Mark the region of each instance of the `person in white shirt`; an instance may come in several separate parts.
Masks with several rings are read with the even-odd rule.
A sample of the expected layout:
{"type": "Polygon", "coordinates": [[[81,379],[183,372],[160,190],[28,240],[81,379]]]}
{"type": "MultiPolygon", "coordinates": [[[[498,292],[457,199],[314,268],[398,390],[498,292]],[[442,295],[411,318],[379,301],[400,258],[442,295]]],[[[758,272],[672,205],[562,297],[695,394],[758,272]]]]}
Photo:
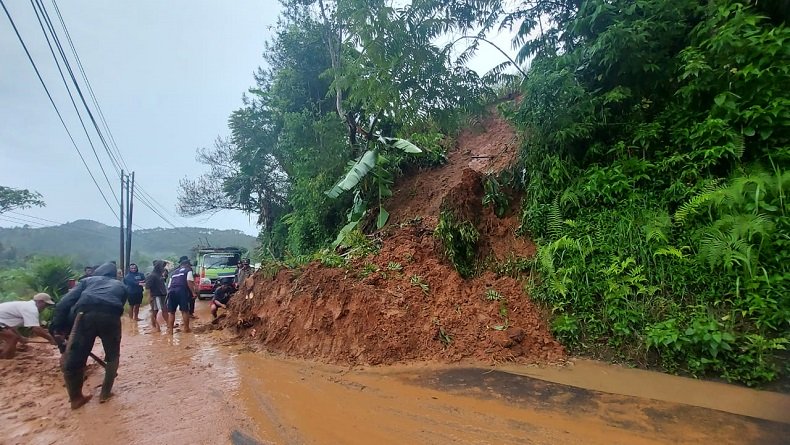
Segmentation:
{"type": "Polygon", "coordinates": [[[0,348],[0,358],[14,358],[18,344],[27,345],[28,339],[21,335],[16,328],[21,326],[31,328],[32,334],[46,339],[55,346],[57,342],[47,330],[41,327],[39,317],[41,311],[48,306],[56,304],[47,293],[37,293],[32,300],[24,301],[15,301],[0,303],[0,340],[3,344],[0,348]]]}

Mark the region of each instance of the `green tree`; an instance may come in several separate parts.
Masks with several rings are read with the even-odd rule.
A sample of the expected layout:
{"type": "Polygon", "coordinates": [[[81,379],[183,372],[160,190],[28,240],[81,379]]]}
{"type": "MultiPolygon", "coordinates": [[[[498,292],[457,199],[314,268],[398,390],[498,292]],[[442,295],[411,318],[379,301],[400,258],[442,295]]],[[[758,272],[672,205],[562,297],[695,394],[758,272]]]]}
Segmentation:
{"type": "Polygon", "coordinates": [[[41,195],[36,192],[32,192],[26,189],[16,189],[4,186],[0,186],[0,214],[1,214],[14,210],[28,208],[34,206],[40,207],[45,205],[41,195]]]}
{"type": "MultiPolygon", "coordinates": [[[[324,192],[347,181],[335,182],[345,174],[347,164],[361,161],[365,154],[375,153],[375,174],[357,179],[360,200],[366,202],[388,196],[388,185],[404,163],[413,162],[404,155],[397,138],[433,139],[446,129],[453,116],[478,106],[489,90],[475,72],[449,63],[446,50],[432,41],[442,32],[473,26],[455,18],[440,18],[438,3],[394,9],[382,3],[308,1],[286,3],[275,35],[264,51],[265,66],[255,74],[256,86],[245,96],[243,106],[229,117],[231,133],[227,140],[219,140],[213,150],[200,149],[197,158],[211,169],[198,179],[181,181],[179,204],[181,213],[192,215],[222,209],[240,209],[257,215],[264,242],[271,251],[305,254],[331,242],[340,227],[345,224],[352,199],[349,195],[330,200],[324,192]]],[[[380,209],[378,221],[385,221],[386,210],[380,209]]],[[[432,159],[441,160],[441,155],[433,155],[432,159]]]]}

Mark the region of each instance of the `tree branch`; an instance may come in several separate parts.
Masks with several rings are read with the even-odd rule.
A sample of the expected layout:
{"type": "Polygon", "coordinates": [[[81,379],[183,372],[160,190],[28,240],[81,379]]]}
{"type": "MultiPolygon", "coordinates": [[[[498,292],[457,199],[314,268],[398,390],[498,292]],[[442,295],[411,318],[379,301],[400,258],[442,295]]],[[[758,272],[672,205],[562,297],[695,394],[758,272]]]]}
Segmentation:
{"type": "Polygon", "coordinates": [[[449,46],[453,46],[454,45],[461,40],[466,39],[480,40],[485,42],[489,44],[499,51],[503,55],[507,58],[507,59],[522,75],[526,79],[527,75],[511,57],[498,46],[492,42],[482,37],[476,36],[466,35],[460,37],[451,43],[449,46]]]}

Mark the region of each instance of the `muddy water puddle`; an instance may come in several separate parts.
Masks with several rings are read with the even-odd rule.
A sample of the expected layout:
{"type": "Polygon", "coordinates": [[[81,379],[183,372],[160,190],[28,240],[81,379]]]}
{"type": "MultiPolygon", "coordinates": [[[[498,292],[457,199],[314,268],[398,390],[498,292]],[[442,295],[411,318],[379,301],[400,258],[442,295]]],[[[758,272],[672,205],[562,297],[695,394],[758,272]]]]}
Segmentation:
{"type": "Polygon", "coordinates": [[[498,368],[503,371],[569,386],[588,389],[607,393],[624,394],[636,397],[683,404],[784,423],[790,423],[790,397],[786,394],[764,391],[758,391],[743,387],[710,381],[704,382],[697,380],[583,359],[576,359],[569,366],[553,367],[502,366],[498,368]]]}
{"type": "MultiPolygon", "coordinates": [[[[790,431],[790,396],[581,361],[565,368],[512,366],[493,368],[420,364],[351,369],[253,352],[226,333],[204,329],[210,316],[203,301],[198,307],[198,333],[152,334],[147,321],[134,322],[124,319],[121,363],[112,401],[101,405],[94,400],[79,411],[70,411],[57,364],[57,353],[40,344],[14,362],[0,362],[0,390],[6,402],[0,409],[0,444],[150,444],[370,444],[650,444],[669,443],[762,444],[785,443],[790,431]]],[[[97,396],[104,372],[94,363],[90,366],[84,390],[97,396]]],[[[103,355],[99,343],[93,351],[103,355]]]]}
{"type": "MultiPolygon", "coordinates": [[[[467,367],[419,365],[350,370],[312,363],[277,359],[257,354],[239,356],[241,400],[257,426],[256,435],[267,442],[286,444],[490,444],[656,444],[660,443],[775,444],[786,443],[790,428],[789,423],[751,417],[674,402],[611,393],[551,382],[513,373],[530,369],[525,367],[512,367],[507,371],[467,367]]],[[[760,395],[769,394],[768,404],[781,401],[774,409],[788,408],[788,396],[745,390],[760,395]]],[[[578,374],[577,379],[592,378],[585,366],[567,372],[578,374]]],[[[686,389],[706,390],[708,382],[690,381],[686,389]]],[[[653,373],[648,373],[643,383],[649,387],[653,373]]],[[[728,386],[715,389],[726,397],[728,386]]]]}

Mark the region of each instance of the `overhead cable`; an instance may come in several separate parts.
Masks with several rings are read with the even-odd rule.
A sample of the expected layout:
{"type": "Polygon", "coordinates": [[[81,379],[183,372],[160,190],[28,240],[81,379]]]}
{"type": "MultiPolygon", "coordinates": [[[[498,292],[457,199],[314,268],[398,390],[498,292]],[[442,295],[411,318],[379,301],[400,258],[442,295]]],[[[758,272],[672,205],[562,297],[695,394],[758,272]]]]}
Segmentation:
{"type": "MultiPolygon", "coordinates": [[[[111,151],[103,134],[85,98],[81,88],[75,76],[69,60],[64,50],[59,37],[53,25],[45,6],[41,0],[30,0],[35,10],[38,18],[38,12],[40,11],[59,53],[72,81],[72,82],[100,140],[116,171],[116,173],[120,178],[120,163],[116,160],[114,155],[111,151]]],[[[104,174],[103,166],[96,153],[97,160],[104,174]]],[[[114,195],[114,186],[108,182],[114,195]]],[[[46,37],[46,31],[44,31],[42,24],[42,29],[46,37]]],[[[91,147],[96,151],[91,142],[91,147]]],[[[62,71],[60,77],[64,77],[62,71]]],[[[54,56],[57,64],[57,57],[54,56]]],[[[65,79],[63,83],[67,83],[65,79]]]]}
{"type": "Polygon", "coordinates": [[[44,90],[60,121],[79,156],[88,173],[107,206],[117,219],[118,215],[100,187],[77,145],[64,120],[63,117],[41,75],[39,70],[18,30],[18,29],[6,6],[4,1],[0,0],[0,4],[9,20],[14,31],[44,90]]]}
{"type": "Polygon", "coordinates": [[[122,166],[124,170],[130,171],[131,170],[126,163],[111,131],[102,109],[94,92],[91,84],[88,78],[64,20],[56,1],[52,0],[55,11],[76,61],[80,72],[87,88],[89,94],[95,106],[104,128],[114,149],[117,159],[122,166]]]}
{"type": "Polygon", "coordinates": [[[44,21],[48,23],[46,29],[42,19],[42,15],[39,14],[39,10],[37,6],[38,1],[30,0],[36,14],[41,29],[56,65],[71,102],[79,120],[96,160],[108,186],[117,204],[119,204],[118,198],[114,191],[114,187],[107,175],[103,165],[77,105],[68,82],[66,79],[57,56],[50,41],[50,34],[52,39],[57,47],[67,69],[71,71],[54,30],[45,17],[44,21]],[[50,30],[48,35],[47,28],[50,30]]]}

